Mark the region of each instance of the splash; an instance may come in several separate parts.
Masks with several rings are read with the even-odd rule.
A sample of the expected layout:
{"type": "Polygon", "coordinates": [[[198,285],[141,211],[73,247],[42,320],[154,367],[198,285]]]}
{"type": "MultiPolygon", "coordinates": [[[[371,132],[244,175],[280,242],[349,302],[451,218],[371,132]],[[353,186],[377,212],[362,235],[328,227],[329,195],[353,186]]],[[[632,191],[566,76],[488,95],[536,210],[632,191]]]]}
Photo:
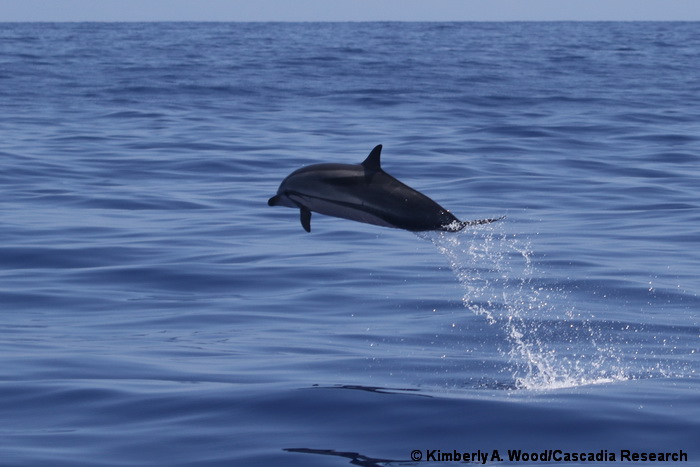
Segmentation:
{"type": "Polygon", "coordinates": [[[512,366],[516,389],[554,389],[609,382],[628,379],[620,366],[620,361],[613,346],[599,345],[600,336],[589,321],[578,316],[573,307],[566,306],[566,291],[549,285],[537,276],[530,244],[514,235],[499,233],[496,226],[487,226],[455,234],[436,232],[420,235],[432,242],[445,257],[464,290],[462,301],[465,308],[486,319],[489,324],[500,328],[506,336],[508,349],[502,351],[512,366]]]}

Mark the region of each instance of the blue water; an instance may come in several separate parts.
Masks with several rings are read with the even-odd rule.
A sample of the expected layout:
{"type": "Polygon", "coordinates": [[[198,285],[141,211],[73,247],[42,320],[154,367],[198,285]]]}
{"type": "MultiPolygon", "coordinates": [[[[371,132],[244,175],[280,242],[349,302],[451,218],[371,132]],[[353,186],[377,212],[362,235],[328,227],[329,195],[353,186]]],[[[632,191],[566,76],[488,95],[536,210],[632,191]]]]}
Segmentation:
{"type": "Polygon", "coordinates": [[[509,461],[508,450],[596,453],[608,460],[570,462],[565,465],[619,465],[621,451],[686,453],[681,465],[700,465],[700,27],[695,23],[584,23],[78,24],[0,24],[0,464],[11,466],[372,466],[435,465],[430,452],[499,452],[488,464],[540,465],[542,460],[509,461]],[[314,214],[311,234],[302,230],[296,210],[266,205],[283,178],[298,167],[317,162],[359,163],[381,142],[384,169],[465,219],[508,216],[501,222],[456,233],[413,234],[314,214]]]}

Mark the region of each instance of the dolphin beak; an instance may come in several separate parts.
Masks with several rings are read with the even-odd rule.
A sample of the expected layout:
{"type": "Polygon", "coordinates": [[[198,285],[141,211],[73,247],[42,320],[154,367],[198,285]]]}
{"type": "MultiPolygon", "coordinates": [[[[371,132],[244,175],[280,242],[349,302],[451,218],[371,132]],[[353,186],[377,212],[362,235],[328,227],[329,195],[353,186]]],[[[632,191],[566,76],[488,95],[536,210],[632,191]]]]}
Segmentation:
{"type": "Polygon", "coordinates": [[[279,204],[280,195],[275,195],[268,200],[268,206],[275,206],[279,204]]]}

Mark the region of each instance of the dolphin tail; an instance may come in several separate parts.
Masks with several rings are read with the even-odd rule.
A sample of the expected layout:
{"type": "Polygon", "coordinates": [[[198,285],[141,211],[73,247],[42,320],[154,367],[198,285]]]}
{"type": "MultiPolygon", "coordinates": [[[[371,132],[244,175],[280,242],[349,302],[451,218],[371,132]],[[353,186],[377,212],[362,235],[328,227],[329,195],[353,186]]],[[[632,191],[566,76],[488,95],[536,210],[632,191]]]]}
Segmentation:
{"type": "Polygon", "coordinates": [[[458,221],[444,227],[444,230],[452,232],[457,232],[463,229],[468,226],[481,225],[492,223],[501,220],[507,216],[502,216],[498,218],[491,218],[475,220],[467,221],[458,221]]]}

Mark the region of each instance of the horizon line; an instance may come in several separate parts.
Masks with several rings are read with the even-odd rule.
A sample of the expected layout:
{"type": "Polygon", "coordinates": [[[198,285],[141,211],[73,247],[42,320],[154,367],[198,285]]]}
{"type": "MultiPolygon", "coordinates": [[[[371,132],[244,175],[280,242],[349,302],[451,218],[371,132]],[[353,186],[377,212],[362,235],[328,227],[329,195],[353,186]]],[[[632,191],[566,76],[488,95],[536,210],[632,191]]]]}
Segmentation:
{"type": "Polygon", "coordinates": [[[661,20],[655,19],[522,19],[518,20],[508,19],[478,19],[456,20],[386,20],[382,19],[374,20],[240,20],[200,19],[196,20],[174,19],[104,20],[100,19],[90,20],[71,20],[58,19],[54,20],[0,20],[0,24],[41,23],[561,23],[565,22],[590,23],[612,23],[616,22],[637,23],[689,23],[700,22],[700,19],[665,19],[661,20]]]}

